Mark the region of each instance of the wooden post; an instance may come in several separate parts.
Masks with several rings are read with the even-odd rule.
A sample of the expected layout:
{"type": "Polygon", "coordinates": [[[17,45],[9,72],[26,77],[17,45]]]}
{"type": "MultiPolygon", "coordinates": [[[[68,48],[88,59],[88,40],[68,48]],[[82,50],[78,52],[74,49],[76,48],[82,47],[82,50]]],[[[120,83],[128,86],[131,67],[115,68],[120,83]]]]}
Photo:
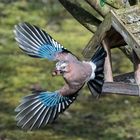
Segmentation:
{"type": "Polygon", "coordinates": [[[135,72],[135,78],[138,85],[140,86],[140,60],[138,64],[137,62],[137,66],[135,72]]]}
{"type": "Polygon", "coordinates": [[[105,60],[104,69],[105,78],[105,82],[113,82],[112,68],[111,57],[110,46],[109,48],[108,40],[105,38],[102,42],[102,44],[105,49],[107,53],[107,56],[105,60]]]}
{"type": "Polygon", "coordinates": [[[140,87],[140,60],[137,56],[135,52],[133,50],[133,59],[134,65],[135,75],[134,73],[136,82],[140,87]]]}

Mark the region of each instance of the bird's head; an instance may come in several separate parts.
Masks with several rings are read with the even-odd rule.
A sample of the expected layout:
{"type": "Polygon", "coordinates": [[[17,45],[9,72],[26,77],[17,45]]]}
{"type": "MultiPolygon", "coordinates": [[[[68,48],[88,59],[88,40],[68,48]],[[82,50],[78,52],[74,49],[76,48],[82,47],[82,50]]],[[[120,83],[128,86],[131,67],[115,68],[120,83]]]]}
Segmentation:
{"type": "Polygon", "coordinates": [[[68,63],[67,61],[60,61],[56,63],[56,65],[55,70],[54,70],[52,75],[55,76],[55,75],[59,75],[69,72],[69,68],[68,63]]]}

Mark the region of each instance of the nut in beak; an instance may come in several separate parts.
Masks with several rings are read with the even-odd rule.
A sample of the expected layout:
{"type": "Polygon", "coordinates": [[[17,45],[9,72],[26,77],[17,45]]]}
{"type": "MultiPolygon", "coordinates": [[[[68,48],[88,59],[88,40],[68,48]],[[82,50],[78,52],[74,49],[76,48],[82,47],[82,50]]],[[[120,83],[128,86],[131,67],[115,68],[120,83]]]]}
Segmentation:
{"type": "Polygon", "coordinates": [[[63,73],[59,70],[55,70],[52,72],[52,76],[62,75],[61,74],[63,73]]]}

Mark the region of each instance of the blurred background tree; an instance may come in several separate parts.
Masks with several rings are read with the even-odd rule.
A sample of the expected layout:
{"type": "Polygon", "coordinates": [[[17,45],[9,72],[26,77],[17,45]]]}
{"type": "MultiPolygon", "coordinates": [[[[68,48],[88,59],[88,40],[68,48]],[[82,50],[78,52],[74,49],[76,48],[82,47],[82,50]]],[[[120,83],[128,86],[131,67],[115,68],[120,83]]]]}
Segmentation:
{"type": "MultiPolygon", "coordinates": [[[[93,99],[86,87],[79,96],[77,102],[70,107],[67,112],[60,116],[54,123],[49,125],[42,129],[31,132],[25,132],[17,128],[14,118],[15,114],[14,109],[17,105],[20,99],[31,92],[30,90],[35,87],[42,88],[54,91],[64,84],[61,77],[56,78],[52,78],[50,72],[53,68],[54,64],[43,59],[36,59],[26,56],[18,47],[14,39],[13,29],[15,24],[25,21],[38,26],[46,31],[50,34],[63,45],[83,60],[81,52],[92,36],[93,34],[82,26],[68,13],[58,1],[52,0],[0,0],[0,92],[0,140],[51,140],[94,140],[92,139],[101,140],[109,140],[107,139],[116,140],[140,140],[140,115],[139,106],[140,102],[138,97],[126,97],[113,95],[107,96],[102,96],[99,100],[93,99]]],[[[124,56],[120,50],[113,50],[113,68],[114,74],[132,71],[131,62],[124,56]]],[[[84,1],[71,0],[74,2],[85,8],[93,14],[100,20],[104,19],[84,1]]]]}

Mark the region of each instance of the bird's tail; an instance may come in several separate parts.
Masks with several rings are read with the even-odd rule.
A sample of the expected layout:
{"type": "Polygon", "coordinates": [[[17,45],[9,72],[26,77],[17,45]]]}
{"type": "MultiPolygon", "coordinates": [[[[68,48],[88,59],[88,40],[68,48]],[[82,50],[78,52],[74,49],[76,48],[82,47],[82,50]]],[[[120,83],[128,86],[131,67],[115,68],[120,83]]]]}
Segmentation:
{"type": "Polygon", "coordinates": [[[104,82],[104,65],[106,54],[106,52],[102,46],[100,45],[97,49],[94,55],[91,59],[91,62],[96,65],[95,73],[95,77],[94,79],[90,79],[87,83],[88,86],[92,94],[92,95],[96,96],[100,95],[102,91],[102,87],[104,82]]]}
{"type": "Polygon", "coordinates": [[[30,129],[30,130],[44,126],[49,123],[53,122],[58,116],[58,115],[66,110],[73,102],[76,99],[77,95],[78,94],[76,94],[69,96],[63,96],[56,92],[39,92],[41,93],[32,94],[23,98],[20,104],[15,110],[18,113],[16,117],[17,125],[22,128],[27,130],[30,129]]]}

